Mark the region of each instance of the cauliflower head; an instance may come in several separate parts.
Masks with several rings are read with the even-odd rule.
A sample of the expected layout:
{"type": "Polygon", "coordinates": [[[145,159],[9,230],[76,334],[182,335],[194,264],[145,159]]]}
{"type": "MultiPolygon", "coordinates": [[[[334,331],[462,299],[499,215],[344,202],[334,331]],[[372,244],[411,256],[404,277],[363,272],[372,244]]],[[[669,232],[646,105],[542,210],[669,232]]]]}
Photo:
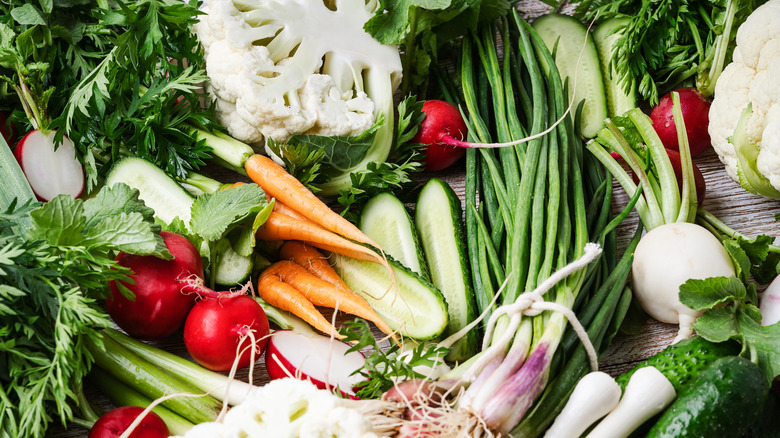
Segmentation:
{"type": "Polygon", "coordinates": [[[377,438],[370,421],[358,410],[348,406],[349,401],[338,397],[328,391],[317,389],[311,382],[290,378],[273,380],[262,387],[255,387],[243,402],[229,410],[221,421],[197,424],[181,438],[229,438],[254,437],[295,438],[299,437],[324,438],[377,438]]]}
{"type": "Polygon", "coordinates": [[[709,116],[709,131],[713,146],[729,175],[750,192],[771,198],[780,198],[780,0],[771,0],[755,10],[738,29],[732,61],[724,70],[717,82],[709,116]]]}
{"type": "Polygon", "coordinates": [[[385,161],[392,145],[393,121],[393,94],[400,83],[402,70],[400,56],[397,47],[381,44],[362,29],[379,5],[375,0],[205,0],[202,7],[204,15],[194,29],[204,48],[210,95],[215,99],[218,118],[233,137],[251,144],[261,144],[267,137],[282,143],[297,133],[330,136],[356,136],[371,128],[381,114],[383,124],[378,129],[372,145],[362,160],[329,183],[324,192],[336,193],[350,183],[349,172],[366,168],[370,161],[385,161]]]}

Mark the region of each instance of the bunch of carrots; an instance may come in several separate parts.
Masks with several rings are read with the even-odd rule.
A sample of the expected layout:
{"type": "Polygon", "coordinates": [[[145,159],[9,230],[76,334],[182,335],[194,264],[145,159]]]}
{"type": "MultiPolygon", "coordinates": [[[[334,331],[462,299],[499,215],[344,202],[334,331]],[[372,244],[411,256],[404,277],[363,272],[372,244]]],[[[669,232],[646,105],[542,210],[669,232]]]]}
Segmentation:
{"type": "Polygon", "coordinates": [[[288,311],[302,319],[318,330],[339,337],[331,323],[318,311],[317,306],[332,308],[373,322],[383,332],[390,335],[394,332],[371,307],[365,299],[348,287],[327,261],[326,257],[317,248],[357,259],[379,263],[392,271],[380,247],[354,225],[332,210],[294,177],[268,157],[256,154],[246,160],[244,167],[250,179],[261,187],[274,202],[274,207],[266,221],[256,232],[256,238],[267,241],[285,241],[279,251],[279,261],[264,270],[259,278],[257,289],[259,296],[269,304],[282,310],[288,311]]]}

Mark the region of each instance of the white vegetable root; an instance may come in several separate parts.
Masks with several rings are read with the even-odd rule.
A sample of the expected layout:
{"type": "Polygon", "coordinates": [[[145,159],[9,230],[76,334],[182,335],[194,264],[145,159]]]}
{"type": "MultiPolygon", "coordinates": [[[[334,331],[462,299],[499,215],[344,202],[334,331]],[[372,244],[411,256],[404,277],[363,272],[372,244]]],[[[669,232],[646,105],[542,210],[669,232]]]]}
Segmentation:
{"type": "Polygon", "coordinates": [[[623,438],[627,436],[643,423],[666,408],[676,397],[676,393],[672,384],[659,370],[651,366],[639,369],[633,374],[626,387],[624,394],[617,406],[588,434],[586,438],[623,438]]]}
{"type": "Polygon", "coordinates": [[[704,228],[696,224],[680,222],[662,225],[652,229],[640,241],[635,251],[632,267],[632,279],[635,296],[643,309],[652,317],[662,322],[680,325],[678,334],[674,342],[690,337],[693,333],[692,324],[701,313],[682,304],[679,299],[679,287],[689,279],[701,279],[724,276],[729,277],[735,275],[734,267],[728,254],[717,238],[704,228]]]}
{"type": "Polygon", "coordinates": [[[621,389],[614,378],[603,372],[595,371],[586,375],[579,381],[564,408],[556,418],[553,424],[545,434],[545,438],[562,438],[579,437],[591,425],[606,415],[618,405],[621,395],[621,389]]]}
{"type": "Polygon", "coordinates": [[[764,291],[761,296],[760,303],[760,308],[762,315],[762,325],[765,326],[772,325],[780,321],[780,277],[776,277],[764,291]]]}

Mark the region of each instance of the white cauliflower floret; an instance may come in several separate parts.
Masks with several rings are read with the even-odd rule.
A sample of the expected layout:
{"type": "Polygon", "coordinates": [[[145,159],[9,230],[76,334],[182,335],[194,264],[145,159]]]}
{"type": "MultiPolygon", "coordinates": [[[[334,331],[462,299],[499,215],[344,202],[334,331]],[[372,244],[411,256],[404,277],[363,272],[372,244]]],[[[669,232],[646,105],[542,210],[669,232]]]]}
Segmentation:
{"type": "Polygon", "coordinates": [[[393,93],[400,83],[402,68],[398,48],[379,43],[362,28],[371,17],[378,2],[362,0],[205,0],[202,8],[204,15],[194,29],[204,48],[207,73],[210,79],[210,92],[216,101],[219,119],[233,137],[248,143],[260,143],[264,138],[282,142],[297,134],[356,136],[370,129],[381,113],[384,123],[377,130],[371,147],[360,162],[323,188],[323,194],[332,194],[350,185],[349,172],[365,169],[369,162],[386,160],[393,138],[393,93]]]}
{"type": "Polygon", "coordinates": [[[772,186],[776,188],[780,188],[780,102],[774,104],[767,113],[765,120],[765,127],[761,139],[762,146],[757,159],[757,167],[758,171],[767,176],[772,186]]]}
{"type": "Polygon", "coordinates": [[[723,71],[715,86],[715,95],[709,112],[709,131],[713,147],[724,164],[728,174],[750,191],[765,196],[780,197],[780,166],[778,162],[780,155],[780,137],[765,133],[771,124],[769,114],[780,101],[780,0],[771,0],[755,10],[738,29],[732,61],[723,71]],[[744,111],[749,106],[753,113],[745,113],[744,132],[734,133],[744,111]],[[734,143],[736,138],[740,139],[739,150],[734,143]]]}
{"type": "Polygon", "coordinates": [[[377,438],[370,421],[358,410],[346,406],[347,400],[342,399],[327,391],[319,389],[309,382],[292,378],[276,379],[252,390],[244,401],[227,412],[221,422],[205,423],[195,426],[181,438],[230,438],[253,437],[294,438],[300,437],[313,438],[377,438]]]}

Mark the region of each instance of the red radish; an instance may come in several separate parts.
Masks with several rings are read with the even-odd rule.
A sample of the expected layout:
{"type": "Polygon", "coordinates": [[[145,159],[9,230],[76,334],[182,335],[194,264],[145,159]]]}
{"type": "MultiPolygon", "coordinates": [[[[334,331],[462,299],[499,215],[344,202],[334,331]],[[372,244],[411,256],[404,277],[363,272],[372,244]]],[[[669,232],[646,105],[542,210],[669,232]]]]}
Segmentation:
{"type": "Polygon", "coordinates": [[[53,139],[55,134],[53,131],[46,134],[39,130],[33,130],[24,136],[19,142],[14,150],[14,154],[34,192],[41,201],[48,201],[61,194],[66,194],[76,198],[81,194],[85,181],[83,167],[76,157],[74,145],[68,137],[63,137],[62,143],[55,147],[53,139]]]}
{"type": "MultiPolygon", "coordinates": [[[[679,94],[682,113],[690,146],[691,155],[695,157],[705,151],[711,144],[708,130],[710,101],[701,95],[694,86],[676,90],[679,94]]],[[[673,118],[673,106],[670,92],[661,98],[659,102],[651,111],[650,116],[652,120],[654,129],[667,149],[679,150],[676,128],[673,118]]]]}
{"type": "Polygon", "coordinates": [[[360,375],[353,373],[363,367],[365,363],[365,358],[359,351],[347,352],[351,347],[346,343],[317,334],[305,334],[288,330],[282,330],[272,333],[265,358],[266,367],[272,380],[291,376],[304,380],[309,380],[320,389],[332,389],[337,388],[345,395],[354,396],[354,386],[362,379],[360,375]]]}
{"type": "MultiPolygon", "coordinates": [[[[696,164],[692,162],[694,177],[694,183],[696,188],[697,198],[697,202],[701,205],[706,195],[706,183],[700,170],[696,164]]],[[[667,154],[669,157],[672,167],[674,171],[678,186],[682,192],[682,174],[681,157],[678,151],[666,149],[667,154]]],[[[636,185],[640,181],[632,171],[632,177],[636,185]]]]}
{"type": "Polygon", "coordinates": [[[206,368],[216,371],[230,371],[234,364],[238,349],[241,348],[243,352],[237,364],[237,369],[244,368],[261,356],[268,342],[269,322],[261,306],[251,297],[241,294],[224,293],[221,297],[207,297],[198,302],[189,313],[184,326],[184,343],[192,358],[206,368]],[[250,331],[255,342],[256,348],[252,357],[252,338],[246,336],[250,331]]]}
{"type": "Polygon", "coordinates": [[[7,110],[0,110],[0,135],[2,135],[6,142],[9,146],[13,146],[16,141],[17,133],[15,124],[8,119],[11,115],[11,111],[7,110]]]}
{"type": "Polygon", "coordinates": [[[427,100],[423,105],[422,111],[426,114],[419,131],[412,141],[428,145],[425,150],[425,170],[430,171],[437,171],[445,169],[459,160],[465,153],[465,149],[454,145],[443,137],[447,136],[458,140],[465,140],[467,133],[467,128],[459,110],[450,103],[439,100],[427,100]]]}
{"type": "Polygon", "coordinates": [[[174,259],[163,260],[153,256],[144,256],[122,253],[115,258],[120,265],[130,268],[134,273],[133,277],[135,284],[122,283],[135,294],[135,299],[131,301],[122,295],[114,281],[110,282],[111,295],[106,302],[107,311],[118,326],[134,337],[150,340],[163,338],[170,335],[182,327],[189,312],[195,303],[196,295],[188,289],[188,278],[194,276],[202,279],[203,273],[202,260],[197,250],[188,239],[178,234],[162,231],[160,234],[174,259]]]}
{"type": "MultiPolygon", "coordinates": [[[[112,410],[102,415],[95,423],[88,434],[88,438],[117,438],[121,436],[144,410],[144,408],[133,406],[123,406],[112,410]]],[[[163,420],[156,414],[150,411],[143,418],[133,431],[128,438],[166,438],[170,436],[169,429],[163,420]]]]}

